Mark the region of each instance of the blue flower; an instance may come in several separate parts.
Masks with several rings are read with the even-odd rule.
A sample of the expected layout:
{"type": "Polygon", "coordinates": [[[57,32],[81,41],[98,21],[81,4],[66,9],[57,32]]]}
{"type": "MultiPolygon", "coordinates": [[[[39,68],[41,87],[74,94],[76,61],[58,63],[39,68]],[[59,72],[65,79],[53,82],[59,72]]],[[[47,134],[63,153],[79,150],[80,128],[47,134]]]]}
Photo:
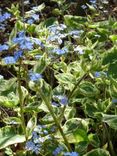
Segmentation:
{"type": "Polygon", "coordinates": [[[82,5],[81,7],[82,9],[86,9],[88,7],[86,5],[82,5]]]}
{"type": "Polygon", "coordinates": [[[79,35],[85,31],[82,30],[74,30],[68,33],[71,35],[79,35]]]}
{"type": "Polygon", "coordinates": [[[33,24],[34,23],[34,19],[28,19],[27,22],[29,24],[33,24]]]}
{"type": "Polygon", "coordinates": [[[44,46],[42,42],[37,38],[32,38],[32,42],[36,44],[37,45],[38,45],[43,48],[44,46]]]}
{"type": "Polygon", "coordinates": [[[53,155],[56,156],[62,151],[63,151],[63,147],[62,146],[58,146],[53,152],[53,155]]]}
{"type": "Polygon", "coordinates": [[[64,153],[64,156],[78,156],[80,155],[76,152],[68,152],[64,153]]]}
{"type": "Polygon", "coordinates": [[[101,76],[101,73],[99,72],[95,72],[94,75],[97,79],[98,78],[101,76]]]}
{"type": "Polygon", "coordinates": [[[11,14],[7,12],[3,14],[3,16],[5,20],[10,18],[11,16],[11,14]]]}
{"type": "Polygon", "coordinates": [[[13,37],[13,42],[17,44],[19,44],[20,48],[23,50],[32,50],[33,48],[33,44],[30,39],[29,37],[24,36],[24,32],[21,32],[18,37],[14,38],[13,37]]]}
{"type": "Polygon", "coordinates": [[[96,2],[96,0],[90,0],[90,3],[95,4],[96,2]]]}
{"type": "Polygon", "coordinates": [[[30,80],[33,81],[37,81],[41,79],[42,77],[42,75],[38,73],[30,72],[29,75],[30,80]]]}
{"type": "Polygon", "coordinates": [[[35,146],[35,144],[31,141],[27,141],[26,144],[26,149],[29,150],[33,150],[35,146]]]}
{"type": "Polygon", "coordinates": [[[8,56],[4,58],[3,59],[4,63],[7,64],[15,64],[16,62],[15,58],[12,56],[8,56]]]}
{"type": "Polygon", "coordinates": [[[69,104],[68,103],[68,98],[65,96],[61,96],[60,100],[60,104],[65,105],[69,104]]]}
{"type": "Polygon", "coordinates": [[[7,13],[5,13],[2,15],[0,15],[0,22],[3,22],[10,18],[11,15],[10,14],[6,12],[7,13]]]}
{"type": "Polygon", "coordinates": [[[38,155],[40,150],[41,149],[39,144],[36,144],[32,150],[34,152],[38,155]]]}
{"type": "Polygon", "coordinates": [[[39,138],[38,134],[36,133],[38,132],[33,131],[32,134],[32,138],[35,139],[39,138]]]}
{"type": "Polygon", "coordinates": [[[31,16],[35,21],[39,20],[39,15],[35,14],[32,14],[31,16]]]}
{"type": "Polygon", "coordinates": [[[55,97],[59,98],[58,99],[61,105],[62,104],[63,105],[67,105],[68,103],[68,98],[67,97],[62,95],[59,95],[55,97]]]}
{"type": "Polygon", "coordinates": [[[56,34],[60,32],[61,31],[62,31],[67,28],[66,25],[62,24],[56,25],[58,24],[54,24],[48,27],[49,31],[55,34],[56,32],[56,34]]]}
{"type": "Polygon", "coordinates": [[[16,61],[23,56],[23,51],[19,50],[19,51],[14,52],[14,57],[16,61]]]}
{"type": "Polygon", "coordinates": [[[7,50],[8,50],[9,46],[5,44],[4,45],[0,45],[0,51],[7,50]]]}
{"type": "Polygon", "coordinates": [[[13,43],[18,44],[19,44],[19,47],[23,50],[32,50],[33,48],[33,43],[31,41],[30,37],[25,36],[25,32],[23,31],[22,31],[18,33],[18,37],[13,38],[12,42],[13,40],[13,43]]]}
{"type": "Polygon", "coordinates": [[[51,35],[53,36],[49,36],[47,39],[47,41],[55,42],[59,42],[57,43],[62,44],[62,39],[58,36],[60,35],[51,35]]]}
{"type": "Polygon", "coordinates": [[[64,54],[68,52],[68,49],[65,47],[62,49],[57,48],[53,50],[53,53],[57,53],[56,54],[60,55],[64,54]]]}
{"type": "Polygon", "coordinates": [[[52,105],[55,106],[59,106],[59,104],[55,102],[52,102],[52,105]]]}
{"type": "Polygon", "coordinates": [[[28,150],[36,153],[37,154],[38,154],[40,149],[40,145],[38,144],[36,144],[30,140],[31,141],[27,141],[26,143],[26,147],[25,145],[26,150],[28,150]]]}
{"type": "Polygon", "coordinates": [[[26,39],[22,40],[22,42],[20,44],[20,48],[23,50],[32,50],[33,48],[33,43],[29,41],[28,41],[26,39]]]}

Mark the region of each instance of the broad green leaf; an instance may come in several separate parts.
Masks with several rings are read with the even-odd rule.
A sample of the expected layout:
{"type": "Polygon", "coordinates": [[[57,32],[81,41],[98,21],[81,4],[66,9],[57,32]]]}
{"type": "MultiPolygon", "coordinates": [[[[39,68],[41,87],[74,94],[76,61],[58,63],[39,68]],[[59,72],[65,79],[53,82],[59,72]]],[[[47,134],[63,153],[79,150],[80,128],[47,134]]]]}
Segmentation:
{"type": "Polygon", "coordinates": [[[6,147],[14,144],[21,143],[25,142],[25,136],[23,135],[17,134],[12,126],[12,128],[9,126],[7,126],[0,129],[0,149],[6,148],[6,147]]]}
{"type": "Polygon", "coordinates": [[[76,129],[81,129],[85,131],[89,130],[88,129],[88,121],[85,120],[80,118],[70,118],[72,119],[67,120],[63,127],[63,129],[65,133],[65,134],[74,133],[72,132],[78,130],[76,129]]]}
{"type": "Polygon", "coordinates": [[[12,92],[6,96],[0,96],[0,105],[3,106],[12,108],[18,105],[19,101],[19,98],[16,96],[17,95],[12,92]]]}
{"type": "Polygon", "coordinates": [[[117,115],[114,115],[102,114],[103,118],[102,117],[102,121],[106,123],[113,129],[117,130],[117,115]]]}
{"type": "Polygon", "coordinates": [[[18,79],[14,78],[10,78],[12,79],[6,80],[2,79],[4,80],[0,80],[0,93],[4,95],[14,90],[14,89],[16,85],[16,80],[18,79]]]}
{"type": "Polygon", "coordinates": [[[66,120],[70,119],[74,117],[76,113],[76,109],[73,107],[66,107],[64,115],[66,119],[66,120]]]}
{"type": "Polygon", "coordinates": [[[77,29],[83,27],[83,23],[84,25],[87,20],[87,18],[85,17],[77,16],[69,15],[65,15],[64,18],[65,23],[67,26],[73,28],[71,29],[76,28],[77,29]]]}
{"type": "Polygon", "coordinates": [[[109,65],[107,74],[108,74],[109,77],[113,78],[117,78],[117,59],[116,62],[113,63],[109,65]]]}
{"type": "Polygon", "coordinates": [[[8,118],[4,118],[3,121],[8,125],[14,125],[21,124],[21,119],[17,117],[6,117],[8,118]]]}
{"type": "Polygon", "coordinates": [[[79,90],[81,93],[82,94],[85,96],[89,97],[93,97],[98,95],[99,94],[99,90],[96,88],[97,87],[90,82],[86,81],[84,82],[82,82],[79,86],[79,90]]]}
{"type": "Polygon", "coordinates": [[[84,155],[82,156],[110,156],[109,152],[105,150],[98,148],[99,149],[95,149],[91,151],[84,155]]]}
{"type": "Polygon", "coordinates": [[[55,76],[60,84],[63,85],[64,85],[65,88],[69,90],[72,90],[74,86],[75,82],[76,84],[76,80],[75,76],[71,75],[73,74],[67,73],[62,73],[55,75],[55,76]]]}
{"type": "Polygon", "coordinates": [[[74,135],[75,141],[76,143],[86,141],[87,143],[88,139],[87,132],[85,130],[81,129],[77,129],[77,130],[73,132],[73,137],[74,135]]]}
{"type": "Polygon", "coordinates": [[[56,23],[58,23],[55,17],[51,17],[45,20],[45,21],[40,24],[43,26],[44,26],[48,27],[56,23]]]}
{"type": "Polygon", "coordinates": [[[94,147],[99,148],[100,146],[100,142],[99,138],[97,134],[92,134],[92,133],[88,135],[89,143],[94,147]]]}
{"type": "Polygon", "coordinates": [[[34,116],[28,121],[26,129],[26,136],[29,137],[31,136],[29,135],[31,135],[33,131],[36,126],[37,122],[37,120],[36,116],[34,116]]]}
{"type": "Polygon", "coordinates": [[[106,55],[104,56],[102,64],[104,65],[111,64],[117,61],[117,48],[113,48],[104,54],[106,55]]]}
{"type": "Polygon", "coordinates": [[[45,95],[45,97],[49,102],[51,100],[52,94],[52,90],[51,86],[47,83],[46,84],[46,80],[45,82],[42,78],[42,80],[40,80],[40,89],[43,94],[44,97],[45,95]]]}
{"type": "Polygon", "coordinates": [[[112,39],[110,40],[114,42],[117,41],[117,35],[110,35],[109,38],[112,39]]]}
{"type": "Polygon", "coordinates": [[[34,72],[38,73],[42,73],[45,69],[47,65],[49,65],[50,62],[49,59],[48,59],[46,54],[44,54],[37,62],[34,67],[34,72]]]}

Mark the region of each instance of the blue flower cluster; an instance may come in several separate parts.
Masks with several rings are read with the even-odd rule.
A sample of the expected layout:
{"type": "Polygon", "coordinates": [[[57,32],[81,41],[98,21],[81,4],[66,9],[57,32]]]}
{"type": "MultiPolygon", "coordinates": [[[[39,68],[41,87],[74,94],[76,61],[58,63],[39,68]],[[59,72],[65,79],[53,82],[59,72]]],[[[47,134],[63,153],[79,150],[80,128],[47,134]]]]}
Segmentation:
{"type": "Polygon", "coordinates": [[[35,44],[38,45],[43,48],[43,44],[42,43],[39,39],[35,38],[31,37],[33,38],[29,37],[26,36],[24,31],[20,31],[22,32],[19,32],[17,37],[13,38],[13,43],[18,44],[20,49],[25,50],[33,50],[33,48],[35,44]]]}
{"type": "Polygon", "coordinates": [[[2,44],[4,45],[0,45],[0,52],[5,51],[3,50],[8,50],[9,48],[10,47],[6,44],[2,44]]]}
{"type": "Polygon", "coordinates": [[[68,49],[65,47],[61,49],[59,48],[52,49],[54,50],[52,52],[58,55],[60,55],[64,54],[68,52],[68,49]]]}
{"type": "Polygon", "coordinates": [[[0,30],[5,30],[5,26],[4,22],[7,22],[5,21],[11,17],[11,16],[12,15],[7,12],[3,14],[0,14],[0,30]]]}
{"type": "Polygon", "coordinates": [[[64,32],[65,28],[66,30],[66,25],[62,24],[56,25],[58,24],[55,24],[50,26],[49,25],[48,30],[49,30],[51,34],[50,35],[47,39],[47,42],[56,42],[58,44],[62,44],[62,39],[67,36],[66,35],[64,32]]]}
{"type": "Polygon", "coordinates": [[[63,155],[66,156],[78,156],[80,155],[76,152],[64,152],[64,147],[60,145],[53,151],[53,155],[56,156],[60,155],[61,152],[63,152],[63,155]]]}
{"type": "Polygon", "coordinates": [[[14,52],[14,56],[7,56],[3,58],[3,62],[6,64],[10,65],[11,64],[15,64],[19,59],[20,58],[23,56],[23,51],[19,50],[19,51],[14,52]]]}
{"type": "Polygon", "coordinates": [[[33,24],[34,22],[39,20],[39,14],[32,14],[28,20],[27,21],[28,24],[33,24]]]}
{"type": "Polygon", "coordinates": [[[76,152],[68,152],[64,153],[64,156],[78,156],[80,155],[76,152]]]}
{"type": "Polygon", "coordinates": [[[35,154],[39,154],[39,152],[42,148],[43,144],[46,140],[47,138],[48,140],[49,138],[48,136],[45,140],[44,136],[43,138],[44,135],[48,135],[48,132],[45,128],[44,130],[45,126],[44,125],[40,125],[36,127],[32,133],[32,137],[31,140],[30,140],[26,142],[26,147],[25,145],[26,150],[34,152],[35,154]]]}
{"type": "Polygon", "coordinates": [[[10,14],[7,12],[2,15],[0,15],[0,23],[4,22],[11,17],[11,14],[10,14]]]}
{"type": "Polygon", "coordinates": [[[65,149],[60,145],[53,151],[53,155],[55,156],[59,156],[57,155],[59,154],[65,149]]]}
{"type": "Polygon", "coordinates": [[[38,73],[33,72],[29,72],[29,79],[32,81],[37,81],[41,79],[42,77],[42,75],[38,73]]]}

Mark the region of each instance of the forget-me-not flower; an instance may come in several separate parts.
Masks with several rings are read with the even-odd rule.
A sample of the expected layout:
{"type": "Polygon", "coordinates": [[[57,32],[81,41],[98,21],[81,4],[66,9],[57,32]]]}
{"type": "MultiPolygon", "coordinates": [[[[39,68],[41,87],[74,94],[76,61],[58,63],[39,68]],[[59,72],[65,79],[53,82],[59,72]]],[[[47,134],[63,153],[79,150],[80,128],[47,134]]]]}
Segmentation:
{"type": "Polygon", "coordinates": [[[52,52],[57,54],[60,55],[64,54],[68,52],[68,49],[65,47],[61,49],[59,48],[55,48],[52,52]]]}
{"type": "Polygon", "coordinates": [[[61,105],[67,105],[68,104],[68,100],[67,96],[63,95],[58,95],[54,97],[57,98],[61,105]]]}
{"type": "Polygon", "coordinates": [[[42,77],[42,75],[38,73],[32,72],[30,72],[29,75],[30,80],[33,81],[37,81],[41,79],[42,77]]]}
{"type": "Polygon", "coordinates": [[[3,57],[3,62],[6,64],[10,65],[11,64],[15,64],[16,62],[15,58],[12,56],[8,56],[4,58],[3,57]]]}
{"type": "Polygon", "coordinates": [[[58,146],[53,152],[53,154],[54,156],[58,156],[58,153],[59,155],[62,150],[63,152],[63,147],[62,146],[58,146]]]}
{"type": "Polygon", "coordinates": [[[4,50],[8,50],[9,48],[9,46],[5,44],[4,45],[0,45],[0,52],[2,52],[4,50]]]}
{"type": "Polygon", "coordinates": [[[76,152],[68,152],[64,153],[64,156],[78,156],[80,155],[76,152]]]}

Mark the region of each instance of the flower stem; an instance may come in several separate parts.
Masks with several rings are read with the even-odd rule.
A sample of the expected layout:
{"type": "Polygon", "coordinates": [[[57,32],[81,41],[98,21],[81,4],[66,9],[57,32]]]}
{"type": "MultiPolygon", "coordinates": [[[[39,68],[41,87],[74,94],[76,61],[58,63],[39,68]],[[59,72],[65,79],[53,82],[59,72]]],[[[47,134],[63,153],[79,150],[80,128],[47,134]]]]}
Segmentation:
{"type": "Polygon", "coordinates": [[[72,151],[69,143],[63,131],[58,119],[57,118],[53,111],[53,109],[49,101],[48,101],[43,93],[39,87],[39,92],[41,97],[44,101],[53,118],[55,123],[57,126],[63,138],[65,143],[69,150],[70,151],[72,151]]]}
{"type": "MultiPolygon", "coordinates": [[[[23,108],[23,95],[21,87],[21,78],[20,74],[21,68],[21,61],[20,59],[19,65],[18,78],[18,91],[19,97],[20,109],[20,113],[22,125],[22,129],[24,134],[26,135],[26,128],[24,115],[23,108]]],[[[27,138],[27,137],[26,136],[26,138],[27,138]]]]}

